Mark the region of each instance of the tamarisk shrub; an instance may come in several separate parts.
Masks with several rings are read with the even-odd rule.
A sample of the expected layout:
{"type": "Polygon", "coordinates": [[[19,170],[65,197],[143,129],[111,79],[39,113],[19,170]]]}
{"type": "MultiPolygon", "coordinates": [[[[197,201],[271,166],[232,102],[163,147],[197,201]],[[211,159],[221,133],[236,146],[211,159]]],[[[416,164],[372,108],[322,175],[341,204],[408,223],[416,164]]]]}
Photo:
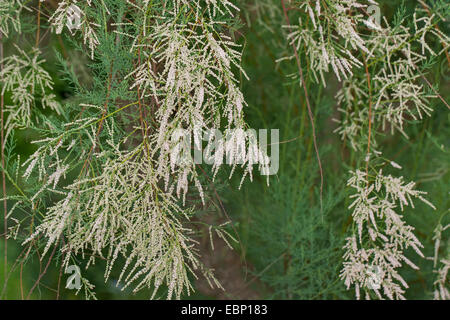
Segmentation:
{"type": "MultiPolygon", "coordinates": [[[[117,283],[125,282],[124,289],[134,283],[136,292],[143,287],[154,288],[153,297],[164,283],[168,289],[167,298],[180,298],[183,292],[189,293],[193,290],[189,277],[201,273],[211,285],[221,287],[210,270],[200,263],[192,230],[184,225],[193,216],[193,209],[183,208],[190,181],[196,186],[204,203],[204,191],[193,159],[181,162],[173,161],[178,143],[171,138],[177,129],[196,128],[195,143],[201,143],[199,135],[211,128],[241,129],[234,138],[236,145],[251,145],[250,137],[238,134],[246,128],[244,117],[245,102],[236,73],[247,77],[240,64],[241,48],[234,43],[226,26],[239,9],[229,1],[90,1],[63,0],[59,2],[47,22],[56,35],[67,33],[79,38],[89,51],[89,58],[93,60],[94,88],[89,89],[80,84],[73,73],[69,71],[80,97],[64,112],[65,122],[45,121],[46,138],[34,141],[39,147],[22,165],[25,170],[23,178],[37,182],[41,187],[27,200],[32,207],[37,207],[51,195],[61,198],[48,207],[41,222],[23,244],[31,243],[42,237],[46,239],[42,259],[54,245],[64,254],[63,267],[69,266],[72,256],[89,254],[88,268],[98,256],[108,261],[105,274],[106,281],[117,258],[122,255],[126,260],[117,283]],[[131,119],[115,119],[132,108],[139,108],[131,119]],[[67,185],[62,185],[61,180],[73,180],[67,185]]],[[[18,54],[6,57],[1,73],[3,92],[11,92],[13,105],[7,107],[6,136],[17,127],[33,127],[32,108],[38,95],[42,105],[60,113],[61,107],[51,92],[54,81],[42,66],[45,61],[38,48],[33,48],[31,57],[22,49],[16,47],[18,54]]],[[[5,8],[10,16],[2,19],[2,32],[6,33],[9,23],[19,32],[20,28],[14,17],[25,7],[12,1],[5,8]]],[[[223,138],[215,148],[225,150],[232,159],[238,157],[236,147],[228,146],[223,138]]],[[[244,159],[245,175],[252,174],[254,159],[248,156],[244,159]]],[[[217,156],[213,168],[216,173],[224,162],[217,156]]],[[[233,237],[224,230],[217,231],[224,237],[233,237]]]]}
{"type": "Polygon", "coordinates": [[[410,246],[423,258],[420,247],[424,247],[412,232],[414,228],[406,224],[395,210],[413,204],[411,198],[416,196],[434,209],[433,205],[422,197],[425,192],[414,190],[415,183],[404,184],[403,177],[384,176],[381,169],[375,168],[389,163],[396,168],[401,168],[397,163],[383,160],[377,140],[386,130],[399,132],[407,137],[404,131],[405,119],[421,120],[433,112],[428,100],[439,97],[423,74],[428,55],[434,56],[445,53],[450,43],[450,38],[434,26],[441,17],[437,14],[427,15],[428,6],[418,7],[412,17],[412,26],[406,26],[406,19],[398,14],[391,25],[384,16],[380,26],[371,20],[365,9],[370,5],[378,5],[374,0],[366,4],[351,0],[338,1],[307,1],[294,1],[295,6],[304,12],[296,25],[287,25],[287,38],[296,51],[303,51],[315,80],[320,81],[326,86],[324,74],[331,69],[342,86],[336,95],[342,117],[338,120],[339,126],[335,131],[356,151],[360,151],[365,167],[352,172],[347,184],[357,192],[350,197],[355,199],[351,205],[354,228],[344,247],[344,261],[341,276],[347,287],[355,286],[356,297],[360,299],[360,289],[363,288],[369,300],[373,292],[380,300],[382,296],[379,290],[390,299],[404,298],[402,286],[408,288],[407,282],[394,270],[402,265],[402,261],[414,268],[419,268],[404,256],[403,250],[410,246]],[[442,45],[441,52],[436,52],[427,44],[432,39],[442,45]],[[379,289],[370,284],[374,276],[370,270],[375,268],[379,289]]]}
{"type": "MultiPolygon", "coordinates": [[[[0,0],[0,28],[1,142],[5,248],[5,288],[8,280],[7,239],[20,241],[25,254],[18,259],[21,270],[33,251],[48,265],[28,292],[30,297],[53,260],[59,263],[62,271],[81,261],[87,269],[104,260],[104,280],[135,292],[150,288],[150,298],[179,299],[194,292],[193,279],[203,279],[213,288],[224,290],[212,268],[203,263],[196,223],[206,225],[213,250],[212,229],[231,249],[241,233],[249,242],[239,243],[255,264],[257,277],[272,289],[274,298],[325,298],[405,299],[412,284],[408,279],[430,259],[429,274],[419,282],[430,283],[429,297],[449,300],[448,281],[449,260],[445,238],[448,189],[448,152],[444,141],[448,128],[443,119],[450,108],[437,83],[448,73],[450,37],[445,25],[450,5],[444,1],[414,1],[414,5],[372,0],[161,0],[40,0],[32,1],[0,0]],[[281,128],[287,139],[281,143],[280,175],[271,180],[272,192],[254,173],[255,167],[266,173],[270,159],[252,136],[245,133],[251,126],[246,122],[281,128]],[[201,221],[201,209],[213,204],[227,215],[214,186],[222,176],[225,154],[230,161],[229,179],[239,174],[239,190],[229,207],[240,213],[238,226],[229,222],[214,225],[201,221]],[[191,132],[186,141],[198,149],[215,138],[206,134],[212,129],[223,129],[225,138],[215,139],[213,164],[207,169],[190,156],[180,158],[179,133],[191,132]],[[423,164],[439,150],[438,171],[423,173],[423,164]],[[441,215],[430,231],[418,218],[421,213],[441,215]],[[30,151],[17,152],[22,133],[32,135],[30,151]],[[408,147],[416,153],[413,166],[398,156],[408,147]],[[427,188],[426,182],[440,183],[444,196],[427,188]],[[381,19],[372,19],[372,7],[380,8],[381,19]],[[253,192],[243,182],[251,179],[253,192]],[[251,150],[242,157],[241,149],[251,150]],[[426,259],[411,258],[410,253],[426,259]],[[248,194],[256,195],[253,203],[248,194]]],[[[83,274],[81,289],[87,298],[96,298],[94,285],[83,274]]]]}

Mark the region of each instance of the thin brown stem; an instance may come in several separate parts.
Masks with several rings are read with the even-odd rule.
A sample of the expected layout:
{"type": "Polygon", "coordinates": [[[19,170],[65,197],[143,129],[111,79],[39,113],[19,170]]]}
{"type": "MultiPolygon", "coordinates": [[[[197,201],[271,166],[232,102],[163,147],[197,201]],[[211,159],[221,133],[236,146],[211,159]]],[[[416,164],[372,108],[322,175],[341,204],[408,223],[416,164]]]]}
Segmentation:
{"type": "Polygon", "coordinates": [[[39,285],[40,281],[42,278],[47,272],[49,266],[51,262],[56,251],[57,245],[55,245],[51,254],[43,271],[44,272],[40,272],[40,274],[38,278],[29,292],[26,299],[29,300],[34,289],[39,285]]]}
{"type": "Polygon", "coordinates": [[[363,52],[363,57],[365,68],[369,93],[369,98],[368,96],[369,102],[369,110],[368,119],[369,123],[368,132],[368,144],[367,149],[366,168],[366,173],[367,185],[368,183],[368,172],[370,156],[371,141],[372,127],[372,96],[371,79],[365,55],[363,52]]]}
{"type": "MultiPolygon", "coordinates": [[[[319,167],[321,181],[320,190],[320,198],[321,212],[323,207],[323,189],[324,181],[323,170],[319,152],[318,147],[315,126],[314,122],[314,118],[308,96],[308,92],[301,65],[301,61],[295,44],[292,45],[297,63],[298,68],[302,86],[304,90],[305,98],[311,125],[312,127],[312,131],[314,146],[319,167]]],[[[281,0],[281,3],[286,21],[288,25],[290,25],[290,21],[288,16],[288,12],[284,0],[281,0]]]]}
{"type": "MultiPolygon", "coordinates": [[[[137,92],[139,109],[140,117],[140,121],[142,136],[144,143],[147,156],[149,156],[149,150],[146,137],[148,131],[147,127],[147,123],[145,119],[142,102],[141,101],[141,96],[140,85],[138,85],[137,88],[137,92]]],[[[138,66],[142,65],[141,64],[141,51],[139,46],[138,53],[138,66]]]]}
{"type": "Polygon", "coordinates": [[[38,4],[37,22],[36,40],[35,44],[36,48],[38,47],[40,38],[40,29],[41,11],[41,1],[39,1],[38,4]]]}
{"type": "Polygon", "coordinates": [[[436,90],[427,78],[422,74],[421,76],[422,78],[427,84],[430,88],[436,95],[444,104],[450,111],[450,106],[440,94],[436,90]]]}
{"type": "MultiPolygon", "coordinates": [[[[8,264],[7,253],[7,233],[8,229],[7,224],[7,211],[6,188],[5,165],[5,159],[4,148],[5,144],[4,129],[4,98],[3,91],[1,88],[0,93],[0,124],[1,128],[0,139],[1,155],[2,177],[3,200],[4,218],[4,277],[5,285],[6,287],[7,275],[7,268],[8,264]]],[[[3,48],[3,35],[0,31],[0,73],[3,69],[3,55],[4,57],[3,48]]]]}
{"type": "MultiPolygon", "coordinates": [[[[448,64],[449,68],[450,66],[450,56],[447,50],[446,49],[446,45],[444,41],[442,40],[441,39],[441,44],[444,50],[448,64]]],[[[421,0],[419,0],[419,3],[421,3],[422,7],[426,10],[429,17],[433,16],[432,15],[432,14],[428,5],[427,5],[421,0]]],[[[440,29],[437,24],[434,27],[438,33],[442,33],[440,29]]]]}

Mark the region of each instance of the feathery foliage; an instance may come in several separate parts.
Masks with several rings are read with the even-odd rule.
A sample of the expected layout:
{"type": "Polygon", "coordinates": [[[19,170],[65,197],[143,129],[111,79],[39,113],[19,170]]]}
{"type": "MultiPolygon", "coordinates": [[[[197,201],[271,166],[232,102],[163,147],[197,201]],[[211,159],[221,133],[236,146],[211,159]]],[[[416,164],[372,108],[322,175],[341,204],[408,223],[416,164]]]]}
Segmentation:
{"type": "Polygon", "coordinates": [[[220,279],[206,262],[198,224],[205,227],[214,249],[212,230],[228,245],[241,253],[243,274],[250,270],[253,276],[243,287],[257,286],[262,297],[292,299],[386,298],[390,299],[423,298],[448,299],[448,237],[449,125],[448,82],[450,38],[447,23],[450,7],[446,1],[285,0],[170,0],[30,1],[0,0],[0,79],[2,103],[1,140],[4,220],[5,283],[3,296],[10,296],[8,278],[33,263],[33,256],[47,267],[27,286],[32,297],[48,269],[54,271],[52,279],[56,279],[73,264],[83,266],[82,288],[87,298],[95,298],[100,281],[87,278],[101,272],[104,281],[132,294],[144,291],[147,298],[182,298],[190,295],[203,280],[214,290],[227,290],[226,279],[220,279]],[[279,153],[279,172],[269,180],[254,173],[256,166],[266,176],[271,164],[268,153],[249,132],[251,128],[280,129],[282,141],[269,143],[272,154],[279,153]],[[212,223],[202,215],[211,208],[223,213],[227,222],[212,223]],[[13,266],[6,245],[23,250],[13,266]],[[199,163],[194,154],[199,151],[214,155],[199,163]],[[216,187],[228,180],[233,187],[217,192],[216,187]],[[213,129],[223,130],[223,136],[215,136],[213,129]]]}

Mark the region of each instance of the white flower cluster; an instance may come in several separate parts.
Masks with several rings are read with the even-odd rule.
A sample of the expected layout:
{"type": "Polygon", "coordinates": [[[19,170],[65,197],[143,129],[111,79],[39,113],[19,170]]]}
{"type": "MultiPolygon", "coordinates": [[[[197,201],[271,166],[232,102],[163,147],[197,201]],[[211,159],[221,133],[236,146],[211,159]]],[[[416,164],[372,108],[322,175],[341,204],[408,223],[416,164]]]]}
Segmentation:
{"type": "Polygon", "coordinates": [[[358,32],[358,23],[365,21],[363,14],[356,14],[350,15],[350,12],[355,9],[368,7],[354,0],[332,0],[327,2],[327,5],[323,5],[320,0],[315,1],[302,1],[299,7],[307,12],[311,23],[306,23],[300,19],[298,25],[286,26],[290,31],[288,38],[291,44],[296,46],[298,51],[306,50],[306,54],[311,64],[309,69],[313,74],[317,81],[321,80],[325,87],[326,83],[324,74],[330,71],[330,66],[336,75],[339,81],[353,74],[352,67],[360,67],[364,64],[350,51],[358,49],[369,55],[365,42],[358,32]]]}
{"type": "MultiPolygon", "coordinates": [[[[385,18],[383,24],[378,25],[367,13],[368,5],[354,0],[328,1],[326,6],[318,0],[315,1],[300,1],[299,7],[307,14],[307,18],[300,18],[298,25],[285,26],[291,32],[287,35],[291,45],[295,45],[299,52],[305,51],[309,64],[309,71],[326,86],[325,74],[332,70],[339,81],[343,80],[343,86],[336,95],[342,114],[342,119],[338,120],[339,126],[336,131],[344,140],[348,141],[355,150],[360,148],[360,139],[367,128],[368,110],[368,98],[373,105],[372,119],[382,125],[382,129],[397,130],[406,136],[403,130],[405,119],[421,120],[424,115],[430,115],[432,110],[429,104],[429,98],[435,98],[436,94],[429,94],[421,80],[423,76],[418,68],[428,60],[426,54],[439,55],[450,47],[450,38],[434,26],[439,17],[433,14],[429,16],[423,10],[417,9],[413,16],[413,27],[409,28],[402,25],[406,21],[401,21],[398,26],[391,27],[385,18]],[[433,38],[443,46],[441,52],[434,52],[427,43],[433,38]],[[355,74],[352,70],[356,68],[366,68],[366,73],[370,73],[370,80],[363,71],[355,74]]],[[[369,5],[378,5],[375,1],[369,0],[369,5]]],[[[375,135],[372,135],[372,143],[376,146],[375,135]]]]}
{"type": "MultiPolygon", "coordinates": [[[[37,171],[37,178],[42,184],[39,189],[30,199],[32,202],[39,198],[43,192],[50,191],[50,192],[61,193],[58,189],[61,178],[65,178],[66,174],[69,169],[69,165],[65,162],[67,155],[63,158],[60,157],[60,151],[67,152],[71,150],[71,145],[64,146],[62,137],[58,137],[53,139],[49,138],[42,140],[31,142],[34,144],[42,144],[22,165],[22,167],[26,167],[23,177],[28,180],[33,172],[33,171],[37,171]]],[[[84,153],[79,156],[83,157],[84,153]]]]}
{"type": "Polygon", "coordinates": [[[425,54],[425,49],[432,55],[436,55],[423,39],[429,34],[448,47],[450,43],[450,38],[432,28],[434,21],[434,16],[418,18],[415,12],[413,19],[415,28],[411,30],[403,26],[395,28],[385,28],[370,40],[371,53],[377,58],[371,63],[383,65],[373,77],[371,82],[374,102],[375,121],[382,123],[382,129],[386,130],[388,123],[392,132],[396,129],[404,134],[403,129],[405,119],[409,117],[415,120],[422,120],[424,115],[431,115],[432,109],[429,105],[429,99],[436,96],[429,94],[421,80],[422,75],[418,67],[424,63],[428,58],[425,54]],[[414,49],[414,45],[421,47],[421,53],[414,49]]]}
{"type": "Polygon", "coordinates": [[[10,134],[13,129],[19,127],[28,127],[31,123],[31,111],[38,93],[41,98],[41,103],[44,108],[47,107],[59,113],[61,107],[54,94],[48,93],[48,91],[53,89],[53,81],[48,73],[41,65],[46,61],[40,58],[41,54],[40,50],[35,48],[28,54],[17,46],[15,46],[20,55],[11,55],[3,59],[4,67],[0,74],[0,78],[2,85],[2,94],[10,91],[13,104],[5,106],[8,116],[5,124],[6,130],[5,138],[10,134]]]}
{"type": "MultiPolygon", "coordinates": [[[[83,42],[89,46],[91,59],[93,59],[95,50],[99,43],[98,37],[93,27],[100,27],[96,24],[89,21],[84,11],[77,6],[79,0],[64,0],[58,3],[58,7],[51,17],[48,19],[54,29],[56,34],[61,34],[65,26],[70,25],[70,19],[79,19],[79,25],[73,26],[77,29],[81,29],[83,36],[83,42]],[[77,17],[73,16],[77,14],[77,17]]],[[[109,15],[109,12],[103,1],[99,1],[100,4],[109,15]]],[[[88,6],[91,6],[91,0],[83,1],[81,2],[88,6]]],[[[67,27],[71,33],[73,33],[71,28],[67,27]]]]}
{"type": "MultiPolygon", "coordinates": [[[[341,136],[342,140],[346,140],[354,150],[359,150],[363,148],[361,141],[361,139],[369,117],[369,109],[367,108],[366,101],[368,94],[365,89],[366,82],[363,78],[358,82],[353,78],[350,80],[344,80],[342,83],[342,87],[338,92],[336,96],[337,102],[339,106],[338,110],[342,115],[342,119],[332,119],[340,125],[333,131],[341,136]]],[[[372,139],[372,144],[374,148],[377,145],[376,140],[372,139]]]]}
{"type": "MultiPolygon", "coordinates": [[[[381,171],[376,174],[373,183],[368,180],[370,155],[380,156],[381,152],[376,150],[378,133],[389,129],[393,134],[395,129],[407,137],[403,129],[406,120],[419,120],[433,112],[428,101],[436,96],[429,93],[422,81],[423,75],[419,67],[426,63],[426,54],[437,55],[426,42],[425,37],[429,35],[439,42],[445,51],[449,46],[450,38],[433,27],[437,18],[433,15],[418,18],[422,11],[417,10],[413,16],[413,29],[404,26],[404,20],[396,22],[396,26],[391,27],[385,19],[383,26],[377,25],[365,39],[365,45],[368,51],[363,57],[366,72],[353,75],[344,81],[342,87],[336,95],[342,119],[337,121],[340,125],[335,131],[356,150],[362,151],[369,146],[366,156],[367,168],[365,172],[357,171],[350,179],[348,185],[355,189],[352,217],[357,228],[345,244],[344,267],[341,276],[348,288],[354,283],[358,299],[362,288],[366,293],[366,298],[370,298],[373,291],[378,298],[385,296],[391,299],[403,299],[404,289],[408,287],[406,283],[396,270],[404,262],[412,267],[417,268],[403,253],[406,248],[411,247],[422,257],[421,244],[412,232],[414,228],[406,225],[394,209],[399,207],[402,212],[404,206],[413,205],[411,198],[417,198],[434,208],[432,204],[422,197],[422,192],[414,190],[415,183],[404,184],[403,179],[383,175],[381,171]],[[372,285],[375,276],[379,282],[379,286],[372,285]],[[373,274],[374,267],[378,272],[373,274]]],[[[391,161],[391,166],[401,170],[401,165],[391,161]]]]}
{"type": "Polygon", "coordinates": [[[173,195],[160,189],[158,177],[155,173],[154,163],[142,152],[143,144],[138,149],[127,152],[117,151],[117,159],[107,161],[101,176],[79,180],[67,187],[66,197],[50,208],[42,223],[37,227],[36,231],[25,243],[41,234],[48,239],[43,255],[47,252],[52,245],[56,245],[63,234],[66,239],[66,246],[61,250],[67,254],[64,263],[66,267],[72,254],[90,255],[89,264],[95,262],[95,255],[108,260],[105,276],[105,281],[109,278],[111,270],[119,256],[123,256],[126,260],[117,283],[124,282],[123,290],[135,282],[135,292],[145,286],[154,286],[156,293],[162,284],[166,284],[169,290],[167,298],[179,297],[186,289],[188,294],[192,288],[187,274],[196,276],[196,272],[200,272],[216,285],[220,286],[209,271],[200,264],[197,252],[194,246],[196,242],[191,238],[192,231],[182,226],[190,217],[191,213],[178,207],[173,195]]]}
{"type": "Polygon", "coordinates": [[[434,299],[437,300],[450,300],[450,296],[449,285],[448,275],[450,268],[450,255],[445,259],[443,259],[440,261],[442,265],[436,272],[438,275],[437,279],[434,284],[436,288],[434,292],[434,299]]]}
{"type": "MultiPolygon", "coordinates": [[[[229,1],[196,1],[174,0],[165,2],[161,16],[150,16],[152,1],[128,2],[137,18],[130,22],[118,22],[111,25],[117,26],[116,34],[131,38],[130,52],[137,56],[135,68],[124,78],[131,83],[129,90],[136,95],[137,101],[127,106],[136,105],[152,114],[141,117],[140,126],[126,136],[142,140],[128,144],[125,137],[120,141],[115,141],[115,119],[104,113],[102,119],[84,118],[67,124],[66,131],[59,136],[39,141],[43,145],[27,160],[24,177],[28,178],[36,167],[43,185],[35,197],[46,191],[59,193],[64,197],[49,209],[43,221],[25,243],[43,234],[47,241],[44,254],[64,237],[65,266],[73,254],[90,255],[89,263],[95,263],[95,256],[103,257],[108,261],[104,279],[109,279],[112,268],[120,256],[126,259],[118,283],[124,283],[123,289],[134,284],[135,291],[145,287],[155,287],[154,296],[162,285],[166,284],[169,290],[167,298],[179,298],[183,292],[193,290],[188,275],[202,274],[210,284],[221,287],[210,271],[200,263],[191,230],[186,228],[192,212],[178,206],[179,197],[185,200],[189,185],[193,183],[205,201],[195,162],[190,157],[179,159],[180,141],[175,138],[178,130],[192,130],[195,146],[202,144],[202,137],[209,129],[226,127],[227,136],[215,143],[214,174],[222,166],[224,152],[235,164],[241,149],[251,150],[239,162],[245,169],[244,177],[252,174],[253,163],[268,167],[268,157],[258,148],[254,137],[246,134],[243,110],[246,104],[234,71],[246,76],[240,65],[241,52],[230,36],[222,32],[223,23],[214,19],[215,15],[230,13],[235,8],[229,1]],[[75,143],[73,135],[82,132],[92,144],[90,151],[83,151],[79,158],[86,158],[81,174],[72,184],[64,188],[58,187],[58,182],[78,164],[65,162],[75,143]],[[109,134],[106,141],[112,152],[98,148],[100,127],[109,134]],[[98,165],[95,170],[89,169],[91,159],[98,165]],[[90,170],[89,178],[85,178],[83,169],[90,170]],[[141,131],[143,137],[134,134],[141,131]]],[[[77,1],[63,0],[51,20],[59,33],[65,24],[66,6],[77,1]]],[[[216,233],[226,242],[232,236],[217,228],[216,233]]],[[[94,108],[103,111],[101,107],[87,104],[82,108],[94,108]]]]}
{"type": "Polygon", "coordinates": [[[385,176],[380,169],[373,183],[368,182],[365,172],[357,170],[348,181],[348,185],[356,191],[352,197],[355,201],[348,207],[353,210],[352,216],[357,230],[348,240],[344,248],[345,249],[343,268],[341,272],[341,277],[348,288],[354,284],[357,299],[361,295],[360,291],[365,290],[367,300],[372,296],[371,291],[381,300],[383,294],[390,299],[404,299],[404,289],[409,287],[397,270],[404,263],[415,269],[419,268],[406,257],[404,251],[411,246],[423,258],[421,250],[423,246],[413,233],[414,228],[403,221],[402,215],[396,212],[398,208],[402,211],[404,206],[414,206],[412,198],[418,198],[434,208],[423,196],[425,192],[414,190],[415,182],[405,183],[402,178],[396,178],[389,175],[385,176]],[[373,269],[377,271],[374,275],[373,269]]]}
{"type": "MultiPolygon", "coordinates": [[[[365,137],[364,133],[367,129],[368,111],[368,104],[373,103],[372,121],[380,125],[382,131],[389,129],[393,134],[395,129],[406,136],[403,128],[407,119],[414,120],[420,120],[431,114],[432,110],[429,104],[429,100],[436,97],[435,93],[431,95],[422,81],[423,76],[419,68],[428,58],[425,53],[433,55],[440,54],[450,46],[450,38],[433,27],[436,19],[434,15],[418,18],[419,10],[413,16],[413,29],[400,25],[396,27],[390,27],[386,19],[383,28],[375,29],[365,43],[369,51],[366,62],[371,74],[370,85],[366,75],[353,76],[346,80],[336,97],[342,114],[342,119],[338,120],[339,126],[335,131],[341,136],[343,140],[347,140],[355,150],[361,149],[361,137],[365,137]],[[442,51],[438,53],[434,52],[425,41],[426,36],[435,38],[443,47],[442,51]]],[[[376,135],[372,135],[372,144],[376,147],[376,135]]]]}
{"type": "MultiPolygon", "coordinates": [[[[222,118],[226,118],[226,127],[231,133],[231,138],[216,141],[216,156],[213,167],[216,174],[223,163],[221,155],[225,149],[231,158],[237,158],[239,147],[244,146],[255,151],[244,159],[245,172],[244,177],[248,174],[252,177],[253,165],[257,163],[268,166],[267,158],[248,135],[241,134],[245,129],[243,109],[246,103],[232,69],[234,68],[247,78],[245,71],[240,67],[241,53],[238,47],[227,34],[217,31],[224,23],[212,19],[217,12],[234,8],[228,1],[223,2],[207,1],[209,16],[201,16],[199,12],[200,1],[177,1],[172,11],[161,17],[154,17],[154,23],[143,26],[142,36],[127,35],[134,38],[130,51],[136,54],[142,54],[146,57],[127,78],[131,76],[134,80],[130,89],[140,89],[141,99],[154,99],[157,106],[155,117],[158,124],[158,131],[149,137],[153,147],[151,152],[153,157],[157,156],[157,172],[163,176],[167,189],[171,176],[176,184],[177,195],[182,194],[184,198],[188,190],[188,178],[191,177],[202,195],[203,191],[198,180],[194,161],[189,156],[182,164],[171,161],[180,144],[172,138],[178,129],[194,130],[194,141],[196,146],[202,143],[200,137],[205,136],[209,129],[221,127],[222,118]],[[181,11],[195,9],[196,22],[182,22],[177,18],[181,11]]],[[[140,10],[145,21],[149,3],[144,1],[144,5],[140,10]]],[[[129,22],[116,25],[130,26],[129,22]]]]}
{"type": "Polygon", "coordinates": [[[445,231],[450,228],[450,224],[443,226],[439,223],[434,231],[434,235],[433,240],[435,240],[435,252],[433,257],[435,270],[434,271],[437,275],[436,279],[434,283],[435,288],[434,293],[434,300],[450,300],[450,282],[448,278],[448,274],[450,270],[450,241],[446,247],[446,253],[442,259],[439,259],[439,250],[441,246],[442,234],[445,231]]]}
{"type": "Polygon", "coordinates": [[[23,8],[26,8],[21,2],[20,0],[0,0],[0,33],[6,37],[8,37],[11,25],[16,32],[20,32],[21,29],[20,14],[23,8]]]}

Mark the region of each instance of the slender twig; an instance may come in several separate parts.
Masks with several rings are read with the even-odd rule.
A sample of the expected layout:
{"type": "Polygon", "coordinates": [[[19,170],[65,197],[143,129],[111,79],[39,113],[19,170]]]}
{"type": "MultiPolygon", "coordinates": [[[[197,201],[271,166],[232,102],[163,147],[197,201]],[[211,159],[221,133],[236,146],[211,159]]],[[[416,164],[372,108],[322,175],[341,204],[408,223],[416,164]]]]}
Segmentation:
{"type": "MultiPolygon", "coordinates": [[[[20,265],[20,286],[21,300],[24,300],[23,282],[23,260],[20,265]]],[[[27,253],[25,255],[25,259],[29,254],[33,245],[33,242],[31,242],[28,247],[27,253]]]]}
{"type": "MultiPolygon", "coordinates": [[[[304,90],[306,103],[311,124],[312,128],[313,141],[319,167],[321,181],[320,190],[320,198],[321,212],[323,208],[323,185],[324,183],[323,170],[317,143],[316,133],[314,121],[314,117],[312,111],[308,96],[308,93],[306,83],[304,79],[303,71],[301,65],[301,61],[296,47],[294,43],[292,45],[297,63],[298,68],[302,86],[304,90]]],[[[286,21],[289,26],[290,22],[284,0],[281,0],[281,3],[286,21]]]]}
{"type": "MultiPolygon", "coordinates": [[[[137,87],[138,104],[139,106],[140,121],[142,136],[145,146],[145,148],[147,156],[149,156],[149,150],[146,137],[148,132],[147,123],[145,120],[144,112],[143,110],[143,106],[141,102],[141,98],[140,83],[137,87]]],[[[138,66],[142,65],[141,64],[141,49],[139,46],[138,53],[138,66]]]]}
{"type": "MultiPolygon", "coordinates": [[[[58,283],[56,293],[56,300],[59,300],[60,292],[61,279],[62,275],[63,265],[63,261],[64,261],[67,254],[70,254],[70,249],[69,247],[68,251],[63,253],[62,261],[61,264],[59,272],[58,283]]],[[[62,240],[62,244],[64,248],[66,245],[64,238],[63,236],[62,240]]]]}
{"type": "MultiPolygon", "coordinates": [[[[421,78],[425,81],[430,88],[444,104],[450,110],[450,106],[445,100],[435,89],[428,79],[422,74],[421,73],[421,78]]],[[[450,67],[450,57],[446,49],[445,43],[441,42],[449,65],[450,67]]],[[[431,15],[429,8],[424,2],[419,0],[419,1],[426,10],[428,13],[430,17],[431,15]]],[[[440,30],[436,23],[431,26],[428,28],[435,27],[436,30],[440,32],[440,30]]],[[[400,46],[396,49],[394,50],[400,50],[402,49],[406,42],[400,46]]],[[[380,59],[377,59],[369,64],[369,67],[378,61],[380,59]]],[[[368,16],[370,15],[364,10],[363,11],[367,17],[368,16]]],[[[417,38],[419,36],[417,35],[413,36],[413,40],[417,38]]],[[[418,70],[417,66],[413,63],[413,67],[418,70]]],[[[404,54],[403,49],[402,52],[404,54]]]]}
{"type": "MultiPolygon", "coordinates": [[[[4,218],[4,235],[5,233],[4,240],[4,277],[5,285],[6,287],[7,275],[7,268],[8,264],[7,259],[7,230],[8,232],[7,223],[7,211],[6,188],[5,165],[5,160],[4,147],[5,143],[4,138],[4,99],[3,90],[0,90],[0,114],[1,112],[0,121],[1,130],[0,139],[1,155],[2,177],[3,200],[4,218]]],[[[0,32],[0,73],[3,69],[3,34],[4,33],[0,32]]]]}
{"type": "Polygon", "coordinates": [[[37,19],[37,23],[36,40],[35,44],[36,48],[37,48],[39,44],[40,34],[40,29],[41,11],[41,2],[40,0],[38,6],[37,19]]]}
{"type": "Polygon", "coordinates": [[[40,281],[44,275],[45,275],[50,264],[56,251],[57,245],[55,245],[51,254],[46,265],[44,270],[40,274],[38,278],[29,292],[26,299],[29,300],[33,291],[40,282],[40,281]]]}
{"type": "Polygon", "coordinates": [[[367,186],[368,184],[368,176],[369,178],[368,172],[370,157],[371,140],[372,128],[372,96],[371,79],[365,54],[363,52],[363,58],[365,67],[365,71],[367,79],[367,83],[369,92],[369,104],[368,125],[368,142],[367,149],[366,168],[366,172],[367,186]]]}
{"type": "MultiPolygon", "coordinates": [[[[443,48],[449,66],[450,68],[450,56],[446,48],[446,45],[444,41],[442,40],[441,39],[441,44],[443,48]]],[[[423,7],[427,12],[428,16],[431,17],[432,15],[432,14],[428,5],[423,2],[422,0],[418,0],[418,1],[423,7]]],[[[440,29],[437,24],[433,26],[435,27],[435,28],[438,33],[442,33],[440,29]]]]}
{"type": "Polygon", "coordinates": [[[427,84],[430,88],[437,96],[445,105],[449,110],[450,108],[450,106],[439,93],[435,89],[428,79],[422,74],[421,76],[422,78],[427,84]]]}
{"type": "MultiPolygon", "coordinates": [[[[113,74],[113,63],[112,61],[108,78],[108,83],[106,96],[103,113],[102,112],[102,116],[99,120],[99,123],[95,138],[95,140],[98,140],[101,132],[103,128],[103,123],[106,118],[106,116],[108,112],[108,106],[111,89],[113,74]]],[[[80,176],[82,175],[84,170],[86,169],[86,175],[88,171],[88,167],[91,160],[95,145],[96,144],[93,144],[86,159],[82,168],[80,172],[80,176]]]]}

